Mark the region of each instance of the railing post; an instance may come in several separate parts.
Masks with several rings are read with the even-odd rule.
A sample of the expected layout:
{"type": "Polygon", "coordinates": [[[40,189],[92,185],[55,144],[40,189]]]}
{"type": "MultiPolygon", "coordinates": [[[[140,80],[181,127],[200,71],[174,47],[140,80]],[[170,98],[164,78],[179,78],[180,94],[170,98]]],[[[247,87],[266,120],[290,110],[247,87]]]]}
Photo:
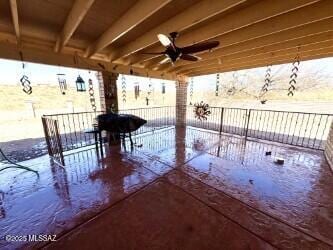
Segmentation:
{"type": "Polygon", "coordinates": [[[63,167],[65,164],[63,154],[63,150],[61,138],[59,133],[59,129],[58,122],[57,120],[53,121],[55,122],[55,134],[56,138],[57,148],[58,157],[60,157],[60,162],[62,165],[63,167]]]}
{"type": "Polygon", "coordinates": [[[45,137],[46,142],[48,151],[48,153],[51,157],[52,154],[50,142],[49,137],[48,129],[47,118],[43,117],[40,119],[42,119],[42,123],[45,137]]]}
{"type": "Polygon", "coordinates": [[[224,108],[223,106],[221,112],[220,125],[219,134],[221,135],[223,127],[223,118],[224,112],[224,108]]]}
{"type": "Polygon", "coordinates": [[[248,131],[250,119],[251,109],[247,110],[249,111],[247,116],[247,120],[245,134],[245,140],[247,140],[248,135],[248,131]]]}

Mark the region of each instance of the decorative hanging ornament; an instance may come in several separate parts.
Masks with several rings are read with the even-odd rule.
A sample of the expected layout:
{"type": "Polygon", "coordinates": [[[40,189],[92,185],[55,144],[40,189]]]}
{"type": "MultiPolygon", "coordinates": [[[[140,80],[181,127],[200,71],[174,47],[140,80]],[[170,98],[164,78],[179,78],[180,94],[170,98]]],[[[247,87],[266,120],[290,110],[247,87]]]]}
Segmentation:
{"type": "Polygon", "coordinates": [[[138,96],[139,98],[140,93],[139,82],[135,82],[134,85],[134,92],[135,98],[137,101],[138,96]]]}
{"type": "Polygon", "coordinates": [[[122,99],[123,103],[126,103],[126,82],[125,75],[122,75],[121,79],[122,95],[122,99]]]}
{"type": "Polygon", "coordinates": [[[215,96],[219,96],[219,91],[220,79],[220,75],[218,72],[216,75],[216,83],[215,92],[215,96]]]}
{"type": "Polygon", "coordinates": [[[33,92],[32,91],[31,83],[28,76],[27,76],[25,72],[26,64],[24,63],[23,56],[22,52],[19,52],[22,63],[22,66],[23,74],[21,78],[20,79],[21,84],[23,88],[22,91],[29,95],[33,92]]]}
{"type": "Polygon", "coordinates": [[[89,78],[88,83],[89,93],[91,106],[93,111],[95,112],[96,110],[96,103],[94,95],[93,82],[91,78],[89,78]]]}
{"type": "Polygon", "coordinates": [[[272,83],[271,76],[271,65],[268,65],[266,71],[265,78],[265,82],[261,90],[261,92],[259,96],[261,104],[265,104],[267,101],[267,99],[263,97],[267,94],[268,90],[268,88],[271,84],[272,83]]]}
{"type": "Polygon", "coordinates": [[[192,76],[190,83],[190,90],[189,88],[190,92],[189,94],[190,96],[190,101],[189,105],[193,105],[192,102],[193,95],[193,91],[194,85],[193,78],[192,76]]]}
{"type": "Polygon", "coordinates": [[[166,89],[165,82],[162,82],[161,86],[162,90],[162,94],[165,94],[166,93],[166,89]]]}
{"type": "Polygon", "coordinates": [[[67,86],[65,75],[66,74],[59,74],[61,73],[57,74],[58,84],[59,84],[60,92],[64,95],[66,94],[67,86]]]}
{"type": "MultiPolygon", "coordinates": [[[[294,92],[296,89],[295,85],[296,85],[297,82],[296,81],[298,74],[297,76],[299,69],[300,61],[299,52],[298,52],[295,58],[293,63],[292,64],[292,72],[290,76],[289,86],[287,95],[290,96],[294,96],[294,92]]],[[[299,51],[299,48],[298,49],[299,51]]]]}
{"type": "Polygon", "coordinates": [[[79,74],[76,80],[77,93],[78,92],[85,92],[86,90],[86,88],[85,83],[83,79],[79,74]]]}
{"type": "Polygon", "coordinates": [[[211,113],[210,109],[208,104],[207,104],[202,101],[199,103],[195,103],[194,106],[194,110],[195,118],[196,118],[201,121],[203,120],[207,120],[207,118],[211,113]]]}
{"type": "Polygon", "coordinates": [[[149,78],[148,89],[146,99],[146,105],[149,106],[149,102],[151,98],[150,99],[152,92],[152,84],[150,76],[149,78]]]}

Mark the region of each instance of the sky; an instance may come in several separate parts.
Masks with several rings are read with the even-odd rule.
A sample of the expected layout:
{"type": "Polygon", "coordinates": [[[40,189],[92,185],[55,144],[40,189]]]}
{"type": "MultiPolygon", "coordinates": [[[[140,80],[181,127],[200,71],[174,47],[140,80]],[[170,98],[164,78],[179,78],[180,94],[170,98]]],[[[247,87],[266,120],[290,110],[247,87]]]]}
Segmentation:
{"type": "MultiPolygon", "coordinates": [[[[27,75],[32,84],[32,86],[36,84],[49,84],[58,85],[57,74],[61,73],[66,75],[66,80],[68,85],[74,87],[76,79],[79,73],[84,79],[88,79],[90,77],[94,80],[96,80],[95,72],[90,72],[86,70],[76,69],[72,68],[31,63],[26,63],[25,71],[22,68],[22,62],[18,61],[0,59],[0,84],[6,84],[15,85],[20,83],[19,80],[22,77],[23,73],[27,75]]],[[[331,58],[327,58],[302,62],[301,62],[299,74],[309,74],[319,72],[326,75],[331,78],[333,78],[333,57],[331,58]]],[[[194,79],[194,83],[200,83],[198,87],[204,89],[206,88],[210,88],[215,81],[216,75],[212,75],[197,77],[194,79]]],[[[272,73],[274,76],[274,72],[278,72],[282,70],[287,74],[291,68],[291,64],[285,64],[283,65],[277,65],[272,67],[272,73]]],[[[127,79],[130,85],[138,81],[147,83],[147,79],[139,77],[128,76],[127,79]]],[[[251,72],[260,74],[264,78],[266,67],[261,67],[263,68],[252,69],[251,72]]],[[[168,81],[153,79],[153,84],[163,81],[167,83],[171,83],[168,81]]],[[[225,77],[230,76],[231,72],[224,74],[225,77]]]]}

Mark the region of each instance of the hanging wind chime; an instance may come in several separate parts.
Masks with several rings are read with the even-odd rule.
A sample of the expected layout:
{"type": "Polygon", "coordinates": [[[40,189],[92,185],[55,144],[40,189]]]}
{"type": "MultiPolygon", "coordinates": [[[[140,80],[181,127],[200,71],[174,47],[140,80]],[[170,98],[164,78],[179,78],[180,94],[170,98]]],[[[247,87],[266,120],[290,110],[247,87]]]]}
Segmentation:
{"type": "Polygon", "coordinates": [[[292,64],[292,72],[290,76],[289,86],[287,95],[290,96],[294,96],[294,92],[296,89],[295,85],[296,85],[297,82],[296,81],[298,75],[297,75],[299,70],[300,60],[299,52],[299,48],[298,46],[298,51],[293,63],[292,64]]]}
{"type": "Polygon", "coordinates": [[[151,100],[150,96],[151,98],[152,90],[152,84],[150,76],[149,78],[148,89],[146,99],[146,105],[149,106],[149,101],[151,100]]]}
{"type": "Polygon", "coordinates": [[[192,102],[193,95],[193,91],[194,85],[193,78],[192,76],[190,83],[189,93],[190,97],[190,101],[189,105],[193,105],[192,102]]]}
{"type": "Polygon", "coordinates": [[[122,100],[125,105],[126,102],[126,82],[125,75],[122,75],[121,79],[122,95],[122,100]]]}
{"type": "Polygon", "coordinates": [[[63,74],[59,73],[58,75],[57,73],[58,85],[59,83],[60,92],[64,95],[66,94],[67,86],[65,75],[66,74],[63,74]]]}
{"type": "Polygon", "coordinates": [[[21,51],[20,54],[20,55],[22,63],[23,74],[21,78],[20,79],[21,84],[23,88],[22,91],[29,95],[33,92],[32,91],[31,83],[28,76],[27,76],[25,72],[26,66],[25,62],[24,64],[23,55],[21,51]]]}
{"type": "Polygon", "coordinates": [[[166,87],[165,82],[163,82],[161,84],[161,88],[162,94],[163,96],[166,92],[166,87]]]}
{"type": "Polygon", "coordinates": [[[267,101],[267,99],[263,97],[267,94],[268,90],[268,88],[271,84],[272,80],[271,79],[271,65],[268,65],[266,71],[265,78],[265,82],[261,90],[261,92],[259,96],[261,104],[265,104],[267,101]]]}
{"type": "MultiPolygon", "coordinates": [[[[88,82],[88,86],[89,90],[88,91],[89,93],[91,106],[93,111],[96,112],[96,103],[94,95],[93,82],[91,78],[89,78],[88,82]]],[[[89,73],[90,75],[90,70],[89,73]]]]}
{"type": "Polygon", "coordinates": [[[134,85],[134,94],[136,101],[137,99],[140,95],[140,91],[139,82],[135,82],[134,85]]]}
{"type": "Polygon", "coordinates": [[[216,81],[215,92],[215,96],[219,96],[219,91],[220,79],[220,75],[218,72],[216,75],[216,81]]]}

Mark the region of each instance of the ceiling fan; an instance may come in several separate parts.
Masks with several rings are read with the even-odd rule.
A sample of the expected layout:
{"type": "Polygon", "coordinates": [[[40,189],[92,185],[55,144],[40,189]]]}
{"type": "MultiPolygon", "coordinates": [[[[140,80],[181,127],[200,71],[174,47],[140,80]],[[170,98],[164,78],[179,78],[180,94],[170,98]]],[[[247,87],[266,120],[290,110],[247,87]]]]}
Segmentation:
{"type": "Polygon", "coordinates": [[[219,41],[213,41],[203,42],[184,47],[178,47],[175,45],[175,41],[178,36],[178,32],[172,32],[167,36],[163,34],[158,34],[157,36],[162,45],[166,48],[163,52],[144,53],[142,54],[159,55],[164,55],[167,57],[158,64],[162,64],[170,62],[173,64],[175,62],[179,59],[190,61],[196,61],[202,59],[199,57],[191,54],[207,50],[211,50],[219,45],[219,41]]]}

